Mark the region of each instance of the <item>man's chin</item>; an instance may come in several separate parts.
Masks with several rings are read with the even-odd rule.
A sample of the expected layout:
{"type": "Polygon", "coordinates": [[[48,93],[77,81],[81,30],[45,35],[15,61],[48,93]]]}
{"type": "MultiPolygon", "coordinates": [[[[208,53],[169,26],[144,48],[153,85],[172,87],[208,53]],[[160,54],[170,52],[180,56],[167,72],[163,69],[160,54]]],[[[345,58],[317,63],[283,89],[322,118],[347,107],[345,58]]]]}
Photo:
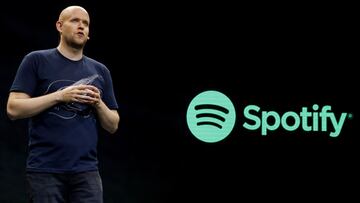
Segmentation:
{"type": "Polygon", "coordinates": [[[87,40],[84,40],[80,42],[74,42],[70,43],[70,45],[72,48],[79,49],[83,49],[85,45],[87,40]]]}

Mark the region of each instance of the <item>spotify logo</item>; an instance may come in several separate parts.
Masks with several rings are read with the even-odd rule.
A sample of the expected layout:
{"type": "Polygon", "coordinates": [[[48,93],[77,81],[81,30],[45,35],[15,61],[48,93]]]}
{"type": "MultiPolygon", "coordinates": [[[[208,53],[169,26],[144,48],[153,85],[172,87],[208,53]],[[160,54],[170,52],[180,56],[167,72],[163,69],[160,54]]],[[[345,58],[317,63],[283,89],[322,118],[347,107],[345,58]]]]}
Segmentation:
{"type": "MultiPolygon", "coordinates": [[[[241,127],[249,131],[259,131],[260,136],[266,136],[273,133],[280,128],[286,131],[293,131],[298,130],[306,133],[313,132],[319,132],[328,133],[329,137],[337,137],[340,135],[346,120],[353,118],[353,114],[344,112],[338,115],[331,111],[333,106],[327,105],[321,106],[317,104],[313,104],[311,108],[305,106],[284,112],[279,112],[272,110],[262,110],[260,106],[251,104],[244,107],[240,122],[242,123],[241,127]]],[[[217,91],[204,91],[193,98],[188,107],[186,117],[188,126],[191,132],[195,137],[204,142],[212,143],[220,141],[227,137],[233,129],[236,121],[236,114],[234,106],[230,99],[225,95],[217,91]]]]}
{"type": "Polygon", "coordinates": [[[231,132],[235,124],[236,118],[235,110],[234,106],[229,98],[225,95],[217,91],[206,91],[197,95],[190,103],[188,108],[186,117],[188,126],[192,134],[197,138],[202,141],[212,143],[220,141],[227,137],[231,132]]]}

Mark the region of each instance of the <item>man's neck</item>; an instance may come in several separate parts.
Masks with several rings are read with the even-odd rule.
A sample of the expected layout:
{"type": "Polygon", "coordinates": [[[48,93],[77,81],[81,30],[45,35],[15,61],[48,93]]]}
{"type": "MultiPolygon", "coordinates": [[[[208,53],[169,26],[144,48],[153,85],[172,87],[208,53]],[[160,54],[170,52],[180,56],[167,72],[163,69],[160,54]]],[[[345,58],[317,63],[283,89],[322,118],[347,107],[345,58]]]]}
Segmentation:
{"type": "Polygon", "coordinates": [[[82,49],[78,49],[70,47],[62,43],[61,42],[57,48],[60,53],[67,58],[74,61],[80,60],[83,56],[83,51],[82,49]]]}

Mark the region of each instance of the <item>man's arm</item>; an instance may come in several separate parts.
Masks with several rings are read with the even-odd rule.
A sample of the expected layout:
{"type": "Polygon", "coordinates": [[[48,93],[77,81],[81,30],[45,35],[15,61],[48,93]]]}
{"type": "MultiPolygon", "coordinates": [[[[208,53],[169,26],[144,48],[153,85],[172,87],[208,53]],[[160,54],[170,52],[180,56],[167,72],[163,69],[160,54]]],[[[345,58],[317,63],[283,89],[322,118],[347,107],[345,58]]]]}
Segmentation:
{"type": "Polygon", "coordinates": [[[107,131],[111,133],[115,133],[118,128],[118,124],[120,120],[120,117],[117,111],[118,110],[113,110],[109,109],[107,105],[103,102],[101,98],[99,89],[94,86],[90,85],[87,85],[87,90],[85,96],[80,101],[84,103],[87,103],[91,105],[96,109],[97,115],[98,118],[102,127],[107,131]]]}
{"type": "Polygon", "coordinates": [[[120,120],[120,117],[117,111],[118,110],[112,110],[107,107],[105,103],[101,100],[96,104],[95,103],[95,108],[97,112],[98,118],[102,127],[109,132],[113,134],[114,133],[115,133],[118,128],[118,124],[120,120]]]}
{"type": "Polygon", "coordinates": [[[38,97],[31,98],[28,94],[21,92],[11,92],[8,99],[7,108],[7,113],[10,119],[13,120],[31,117],[36,115],[56,104],[59,102],[59,98],[58,93],[60,92],[56,92],[42,96],[38,97]]]}
{"type": "Polygon", "coordinates": [[[89,103],[89,99],[91,99],[90,102],[94,99],[86,95],[88,91],[89,85],[79,85],[77,86],[70,86],[60,91],[58,91],[45,95],[37,97],[31,97],[27,94],[22,92],[11,92],[8,99],[7,108],[7,113],[10,119],[13,120],[32,117],[57,104],[61,102],[70,102],[89,103]]]}

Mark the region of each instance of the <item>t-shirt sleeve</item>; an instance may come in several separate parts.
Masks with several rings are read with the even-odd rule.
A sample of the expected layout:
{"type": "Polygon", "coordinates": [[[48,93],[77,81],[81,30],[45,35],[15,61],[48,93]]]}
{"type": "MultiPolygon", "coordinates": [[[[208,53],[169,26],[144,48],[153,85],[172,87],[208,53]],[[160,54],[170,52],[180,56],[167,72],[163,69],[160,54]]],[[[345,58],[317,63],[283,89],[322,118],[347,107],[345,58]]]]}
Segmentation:
{"type": "Polygon", "coordinates": [[[19,67],[15,76],[15,78],[12,85],[10,89],[10,92],[22,92],[26,93],[31,96],[35,95],[35,90],[37,85],[37,81],[36,66],[35,56],[31,54],[27,54],[23,59],[19,67]]]}
{"type": "Polygon", "coordinates": [[[109,70],[106,67],[105,71],[102,72],[105,74],[103,74],[105,86],[102,99],[106,105],[107,105],[109,109],[118,109],[118,106],[114,92],[113,84],[111,75],[109,70]]]}

